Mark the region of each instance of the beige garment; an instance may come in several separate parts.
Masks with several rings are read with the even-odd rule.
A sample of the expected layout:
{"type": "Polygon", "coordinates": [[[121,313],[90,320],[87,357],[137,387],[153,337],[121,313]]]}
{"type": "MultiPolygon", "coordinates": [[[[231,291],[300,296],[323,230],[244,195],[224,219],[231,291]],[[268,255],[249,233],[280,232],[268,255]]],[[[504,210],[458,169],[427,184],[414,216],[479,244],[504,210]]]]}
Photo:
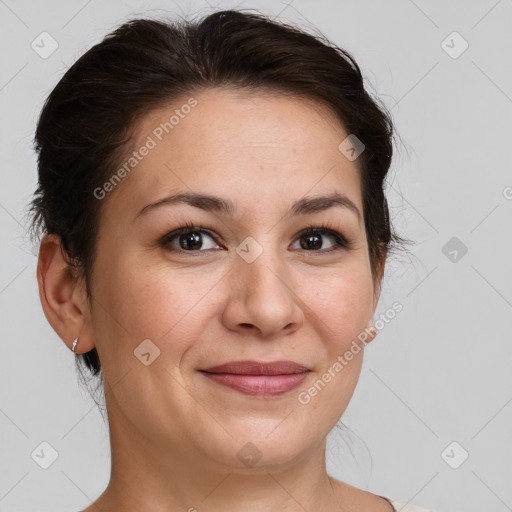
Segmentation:
{"type": "Polygon", "coordinates": [[[392,499],[384,496],[382,496],[390,502],[396,510],[396,512],[437,512],[434,510],[429,508],[429,509],[410,503],[406,504],[392,499]]]}

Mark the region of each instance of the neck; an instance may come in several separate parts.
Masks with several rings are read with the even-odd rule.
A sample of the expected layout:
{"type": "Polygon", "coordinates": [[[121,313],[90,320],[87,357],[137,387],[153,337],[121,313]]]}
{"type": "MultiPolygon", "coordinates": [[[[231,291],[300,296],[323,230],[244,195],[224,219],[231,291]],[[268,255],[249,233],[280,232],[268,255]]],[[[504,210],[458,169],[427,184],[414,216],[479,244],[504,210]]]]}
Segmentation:
{"type": "MultiPolygon", "coordinates": [[[[336,495],[331,478],[326,474],[325,459],[325,440],[300,459],[291,463],[268,466],[257,465],[251,468],[228,466],[213,460],[186,443],[175,443],[165,446],[145,437],[122,415],[116,414],[113,422],[109,412],[109,422],[112,470],[109,485],[89,510],[108,510],[112,512],[167,512],[174,511],[201,512],[225,510],[232,512],[281,512],[307,510],[342,511],[342,496],[336,495]]],[[[108,411],[112,411],[112,403],[108,411]]]]}

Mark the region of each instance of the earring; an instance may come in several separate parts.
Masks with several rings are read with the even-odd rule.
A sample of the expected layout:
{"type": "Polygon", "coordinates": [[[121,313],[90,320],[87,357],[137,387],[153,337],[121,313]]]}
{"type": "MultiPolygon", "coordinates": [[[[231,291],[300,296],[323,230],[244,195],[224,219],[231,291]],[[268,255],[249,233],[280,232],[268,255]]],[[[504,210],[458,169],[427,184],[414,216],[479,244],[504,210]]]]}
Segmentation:
{"type": "Polygon", "coordinates": [[[78,341],[78,338],[76,338],[73,342],[72,347],[72,351],[75,352],[75,348],[78,341]]]}

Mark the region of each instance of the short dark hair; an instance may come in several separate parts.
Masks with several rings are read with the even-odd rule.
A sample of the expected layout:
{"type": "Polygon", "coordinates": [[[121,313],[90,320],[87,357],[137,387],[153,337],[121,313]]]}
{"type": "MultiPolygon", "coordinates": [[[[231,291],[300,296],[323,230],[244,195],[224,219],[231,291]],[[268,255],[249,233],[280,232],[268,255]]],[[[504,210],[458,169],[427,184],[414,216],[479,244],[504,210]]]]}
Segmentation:
{"type": "MultiPolygon", "coordinates": [[[[392,161],[394,128],[388,111],[366,92],[359,66],[351,55],[320,35],[314,36],[293,26],[247,10],[225,10],[212,13],[198,21],[160,21],[149,19],[134,19],[121,25],[79,58],[67,71],[49,95],[40,114],[35,135],[35,148],[38,155],[38,185],[30,205],[32,217],[31,232],[37,235],[48,233],[59,235],[70,265],[84,280],[89,301],[102,201],[98,201],[92,192],[105,183],[122,161],[140,119],[151,110],[178,97],[210,88],[224,87],[258,91],[264,90],[313,99],[330,107],[347,131],[364,143],[365,149],[357,159],[361,174],[364,219],[373,276],[382,257],[396,247],[408,242],[392,230],[384,189],[385,179],[392,161]]],[[[101,369],[98,352],[94,349],[77,357],[95,376],[101,369]]]]}

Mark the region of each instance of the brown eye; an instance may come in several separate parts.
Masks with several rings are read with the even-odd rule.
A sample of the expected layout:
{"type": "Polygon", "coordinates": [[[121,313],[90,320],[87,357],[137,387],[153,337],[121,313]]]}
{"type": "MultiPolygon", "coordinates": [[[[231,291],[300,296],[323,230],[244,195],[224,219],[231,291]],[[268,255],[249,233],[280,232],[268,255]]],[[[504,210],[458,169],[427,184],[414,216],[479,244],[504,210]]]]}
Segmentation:
{"type": "Polygon", "coordinates": [[[213,238],[209,233],[202,229],[191,226],[185,226],[165,235],[161,242],[162,246],[169,250],[179,250],[188,252],[197,251],[202,251],[219,247],[215,242],[213,238]]]}
{"type": "Polygon", "coordinates": [[[317,252],[330,252],[342,248],[348,248],[349,244],[340,233],[326,228],[310,228],[300,233],[298,241],[302,250],[317,252]],[[324,241],[327,237],[331,239],[331,243],[326,248],[324,241]]]}
{"type": "Polygon", "coordinates": [[[190,232],[183,234],[179,235],[178,240],[181,249],[187,250],[185,249],[197,250],[201,248],[203,244],[202,235],[198,232],[190,232]]]}

